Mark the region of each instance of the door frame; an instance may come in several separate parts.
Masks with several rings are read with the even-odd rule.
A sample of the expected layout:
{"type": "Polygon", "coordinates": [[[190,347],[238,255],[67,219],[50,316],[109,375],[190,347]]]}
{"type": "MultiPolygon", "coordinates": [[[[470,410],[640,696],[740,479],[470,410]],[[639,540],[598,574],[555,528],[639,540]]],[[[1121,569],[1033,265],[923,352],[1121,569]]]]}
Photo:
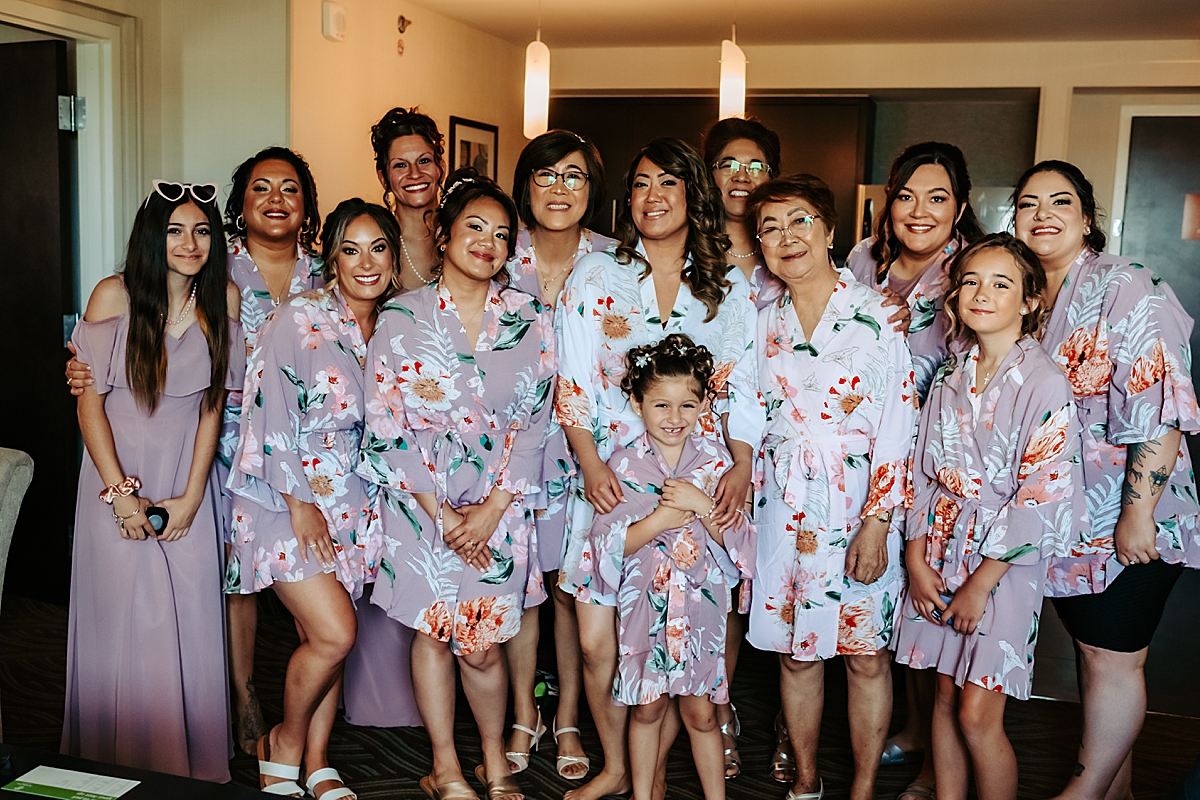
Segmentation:
{"type": "Polygon", "coordinates": [[[1107,250],[1112,254],[1122,255],[1124,210],[1127,188],[1132,122],[1135,117],[1200,117],[1200,105],[1121,105],[1120,110],[1116,164],[1114,175],[1113,197],[1110,207],[1111,230],[1107,250]]]}
{"type": "Polygon", "coordinates": [[[139,202],[142,183],[141,105],[140,100],[141,75],[136,18],[64,0],[50,0],[47,6],[21,0],[0,0],[0,21],[76,41],[76,94],[87,99],[87,125],[77,134],[78,186],[75,201],[78,217],[76,304],[81,313],[94,285],[113,272],[124,256],[124,232],[130,227],[139,202]]]}

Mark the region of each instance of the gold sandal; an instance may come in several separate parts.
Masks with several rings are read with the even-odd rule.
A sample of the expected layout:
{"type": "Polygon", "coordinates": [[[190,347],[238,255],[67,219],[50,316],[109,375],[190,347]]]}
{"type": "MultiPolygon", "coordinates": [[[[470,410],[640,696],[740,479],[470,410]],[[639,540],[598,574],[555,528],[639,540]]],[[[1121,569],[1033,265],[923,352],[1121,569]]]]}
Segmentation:
{"type": "Polygon", "coordinates": [[[796,778],[796,767],[788,733],[780,712],[776,720],[776,729],[777,735],[774,753],[772,754],[770,773],[772,779],[779,783],[792,784],[796,778]]]}
{"type": "Polygon", "coordinates": [[[427,775],[420,778],[419,785],[423,792],[432,800],[479,800],[478,795],[466,781],[453,781],[437,786],[432,775],[427,775]]]}
{"type": "MultiPolygon", "coordinates": [[[[484,784],[488,800],[496,800],[501,797],[518,796],[524,800],[525,795],[511,775],[506,776],[490,781],[486,779],[486,771],[484,765],[480,764],[475,768],[475,775],[480,782],[484,784]]],[[[442,800],[451,800],[443,796],[442,800]]]]}
{"type": "Polygon", "coordinates": [[[740,720],[731,701],[730,706],[731,719],[726,723],[718,727],[724,742],[727,738],[733,745],[729,747],[724,747],[724,756],[725,780],[731,780],[741,775],[741,760],[737,744],[737,738],[741,732],[740,720]]]}

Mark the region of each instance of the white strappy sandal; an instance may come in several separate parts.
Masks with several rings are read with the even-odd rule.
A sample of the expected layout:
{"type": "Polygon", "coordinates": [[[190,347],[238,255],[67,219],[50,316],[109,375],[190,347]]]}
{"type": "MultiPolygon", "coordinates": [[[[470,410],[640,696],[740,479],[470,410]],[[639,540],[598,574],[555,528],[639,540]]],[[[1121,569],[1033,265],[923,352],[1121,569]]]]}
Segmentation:
{"type": "Polygon", "coordinates": [[[789,790],[785,800],[823,800],[823,779],[819,779],[819,787],[817,792],[801,793],[795,793],[789,790]]]}
{"type": "Polygon", "coordinates": [[[269,738],[269,731],[260,738],[256,747],[258,756],[258,767],[260,778],[260,791],[266,794],[278,796],[301,797],[305,796],[305,790],[295,781],[299,778],[300,770],[299,765],[289,765],[271,761],[269,738]],[[279,778],[283,781],[263,786],[262,777],[279,778]]]}
{"type": "Polygon", "coordinates": [[[344,800],[348,799],[357,800],[357,795],[347,787],[337,770],[331,767],[326,767],[317,770],[307,776],[306,783],[309,796],[321,800],[344,800]],[[325,781],[336,781],[343,784],[341,787],[335,788],[318,795],[315,790],[316,785],[325,781]]]}
{"type": "Polygon", "coordinates": [[[510,764],[510,774],[517,774],[526,770],[529,766],[532,752],[538,750],[542,739],[547,730],[542,720],[540,708],[539,709],[535,729],[531,729],[522,725],[514,723],[511,729],[528,734],[531,738],[530,748],[525,752],[513,751],[506,751],[505,755],[510,764]]]}
{"type": "MultiPolygon", "coordinates": [[[[575,781],[586,778],[590,769],[590,758],[586,756],[556,755],[556,770],[562,778],[575,781]],[[585,769],[581,774],[575,775],[565,774],[564,769],[578,764],[584,765],[585,769]]],[[[573,733],[580,734],[580,728],[573,726],[557,728],[557,717],[552,720],[554,742],[557,748],[559,736],[566,733],[573,733]]]]}

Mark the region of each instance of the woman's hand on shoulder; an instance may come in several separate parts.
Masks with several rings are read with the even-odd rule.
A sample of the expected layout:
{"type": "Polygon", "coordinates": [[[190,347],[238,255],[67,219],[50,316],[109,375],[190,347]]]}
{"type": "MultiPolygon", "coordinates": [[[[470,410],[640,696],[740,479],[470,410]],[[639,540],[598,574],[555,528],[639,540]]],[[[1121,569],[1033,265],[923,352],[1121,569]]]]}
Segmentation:
{"type": "Polygon", "coordinates": [[[71,394],[77,397],[82,395],[88,386],[95,385],[90,365],[80,361],[74,343],[69,341],[66,345],[73,356],[66,362],[65,373],[71,394]]]}
{"type": "Polygon", "coordinates": [[[112,275],[101,280],[92,291],[84,316],[85,322],[96,322],[119,316],[125,313],[128,308],[128,298],[125,288],[123,276],[119,275],[112,275]]]}

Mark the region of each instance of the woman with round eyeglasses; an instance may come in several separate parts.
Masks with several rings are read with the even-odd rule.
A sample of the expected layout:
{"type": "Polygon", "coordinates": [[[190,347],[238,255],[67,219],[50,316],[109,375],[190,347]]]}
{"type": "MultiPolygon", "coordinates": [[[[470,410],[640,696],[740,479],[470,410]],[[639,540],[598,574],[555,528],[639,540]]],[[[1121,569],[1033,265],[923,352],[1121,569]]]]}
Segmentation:
{"type": "Polygon", "coordinates": [[[383,202],[394,214],[401,231],[401,284],[405,291],[435,283],[434,270],[440,261],[433,236],[433,227],[441,184],[445,170],[444,138],[433,119],[415,108],[407,109],[396,107],[387,112],[370,130],[377,177],[383,189],[383,202]]]}
{"type": "MultiPolygon", "coordinates": [[[[704,139],[704,160],[711,166],[713,181],[719,194],[725,214],[725,231],[732,245],[726,254],[727,261],[740,269],[751,284],[752,299],[759,308],[777,298],[783,287],[766,268],[761,258],[752,226],[747,226],[745,218],[746,201],[751,191],[780,173],[780,141],[778,135],[758,121],[751,119],[728,118],[715,123],[706,133],[704,139]]],[[[733,652],[726,655],[736,664],[736,644],[733,652]]],[[[721,716],[729,716],[727,707],[721,716]]],[[[739,636],[745,633],[742,625],[739,636]]]]}
{"type": "Polygon", "coordinates": [[[229,283],[216,184],[186,185],[157,181],[136,215],[123,271],[98,283],[83,318],[71,335],[82,361],[91,365],[93,379],[81,392],[77,408],[85,449],[79,480],[72,562],[62,752],[71,756],[217,782],[229,782],[229,740],[223,603],[220,594],[221,536],[216,528],[218,492],[209,480],[227,389],[239,386],[245,366],[236,287],[229,283]]]}
{"type": "Polygon", "coordinates": [[[903,334],[889,326],[882,296],[833,264],[829,253],[837,220],[833,194],[823,182],[810,175],[792,175],[773,180],[756,189],[747,202],[747,218],[755,223],[766,266],[786,285],[786,292],[759,312],[757,330],[759,386],[768,411],[762,451],[764,479],[762,507],[757,518],[758,550],[748,640],[757,649],[780,652],[782,709],[797,767],[788,797],[792,800],[821,800],[824,788],[816,764],[825,660],[844,655],[849,689],[849,717],[855,772],[849,795],[852,800],[871,799],[891,711],[890,644],[893,615],[904,582],[899,560],[902,534],[891,518],[908,504],[908,461],[917,418],[911,359],[903,334]]]}
{"type": "Polygon", "coordinates": [[[1075,643],[1084,720],[1077,769],[1058,798],[1129,798],[1133,744],[1142,726],[1147,703],[1143,670],[1148,648],[1172,588],[1185,567],[1200,568],[1200,513],[1190,454],[1181,434],[1200,432],[1200,411],[1190,373],[1189,340],[1194,324],[1168,285],[1150,270],[1128,258],[1107,254],[1092,185],[1075,165],[1060,161],[1043,161],[1020,177],[1013,195],[1015,233],[1039,256],[1048,278],[1045,302],[1052,309],[1041,342],[1069,378],[1083,429],[1083,473],[1090,523],[1087,538],[1074,543],[1069,558],[1051,560],[1046,592],[1075,643]]]}
{"type": "MultiPolygon", "coordinates": [[[[736,462],[718,483],[713,520],[724,529],[740,518],[752,475],[753,447],[759,440],[762,422],[753,357],[754,310],[745,276],[725,263],[728,240],[721,229],[722,213],[709,170],[695,150],[677,138],[653,140],[635,156],[625,176],[624,209],[616,227],[620,243],[614,252],[595,252],[580,261],[567,282],[556,325],[560,330],[560,372],[556,394],[556,412],[579,465],[567,507],[566,548],[558,585],[575,597],[584,662],[584,685],[604,753],[604,770],[587,784],[566,794],[566,800],[590,800],[631,790],[626,742],[627,708],[614,704],[614,680],[627,684],[644,679],[635,674],[618,674],[616,608],[625,544],[612,536],[602,544],[590,534],[594,512],[609,513],[623,500],[623,483],[605,462],[617,446],[630,442],[645,428],[619,387],[628,348],[653,343],[672,333],[684,333],[713,352],[717,361],[714,390],[725,395],[700,420],[703,433],[724,439],[736,462]]],[[[679,727],[679,716],[669,715],[661,740],[668,747],[679,727]]],[[[645,681],[651,681],[655,665],[647,663],[645,681]]],[[[665,749],[659,749],[660,770],[665,761],[665,749]]]]}
{"type": "MultiPolygon", "coordinates": [[[[543,486],[535,516],[537,575],[547,578],[525,597],[526,610],[519,633],[504,645],[513,693],[515,723],[505,751],[514,774],[527,768],[532,754],[548,730],[557,745],[556,771],[567,780],[583,780],[589,771],[590,760],[583,751],[578,725],[578,709],[582,686],[581,652],[573,598],[557,587],[558,570],[562,562],[567,493],[575,467],[561,426],[551,420],[543,448],[543,486]],[[539,634],[538,609],[547,592],[553,596],[555,613],[555,648],[559,689],[556,715],[547,730],[534,696],[539,634]]],[[[554,310],[567,280],[578,261],[592,252],[612,250],[617,242],[585,228],[603,206],[605,179],[599,152],[588,139],[566,130],[552,130],[533,139],[522,151],[514,171],[513,194],[523,226],[517,235],[514,256],[507,266],[514,286],[554,310]]]]}

